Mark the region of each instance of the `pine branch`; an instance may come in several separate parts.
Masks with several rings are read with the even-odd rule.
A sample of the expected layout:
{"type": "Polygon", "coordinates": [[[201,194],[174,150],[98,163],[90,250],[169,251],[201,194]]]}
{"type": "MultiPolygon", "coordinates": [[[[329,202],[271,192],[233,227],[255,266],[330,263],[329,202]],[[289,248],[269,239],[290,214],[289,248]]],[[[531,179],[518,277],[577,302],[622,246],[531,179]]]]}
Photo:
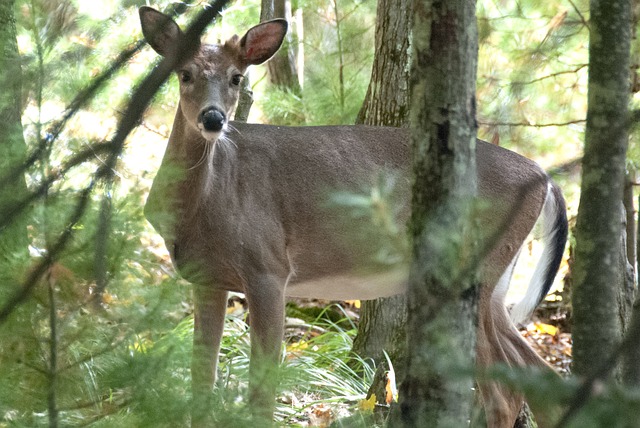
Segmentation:
{"type": "MultiPolygon", "coordinates": [[[[140,118],[153,97],[162,84],[166,81],[176,65],[195,52],[199,40],[206,27],[225,7],[229,0],[218,0],[213,2],[199,14],[184,34],[176,51],[177,55],[166,57],[159,64],[143,81],[135,91],[112,140],[109,144],[110,148],[109,155],[103,164],[98,168],[90,185],[84,189],[67,226],[62,234],[49,250],[44,258],[31,273],[21,287],[9,298],[7,302],[0,310],[0,324],[7,320],[13,311],[29,297],[33,289],[59,254],[63,251],[73,234],[74,227],[80,220],[84,214],[89,202],[89,198],[98,182],[111,180],[117,160],[123,150],[125,139],[137,125],[140,118]]],[[[9,212],[9,220],[3,219],[0,229],[25,208],[31,202],[47,192],[48,187],[60,174],[52,174],[35,193],[9,212]]]]}

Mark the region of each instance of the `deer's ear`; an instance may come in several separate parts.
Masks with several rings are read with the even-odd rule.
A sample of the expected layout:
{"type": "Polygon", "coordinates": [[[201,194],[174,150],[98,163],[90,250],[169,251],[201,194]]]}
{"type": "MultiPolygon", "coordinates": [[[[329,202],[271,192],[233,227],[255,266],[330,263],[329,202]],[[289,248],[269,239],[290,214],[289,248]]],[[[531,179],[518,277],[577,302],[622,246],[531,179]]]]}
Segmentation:
{"type": "Polygon", "coordinates": [[[255,65],[263,63],[272,57],[281,46],[287,31],[288,24],[286,20],[282,19],[276,19],[259,24],[247,31],[240,41],[241,56],[246,65],[255,65]]]}
{"type": "Polygon", "coordinates": [[[150,7],[143,6],[139,8],[139,13],[142,31],[146,40],[153,49],[161,55],[166,56],[176,48],[179,40],[183,35],[181,30],[172,18],[150,7]]]}

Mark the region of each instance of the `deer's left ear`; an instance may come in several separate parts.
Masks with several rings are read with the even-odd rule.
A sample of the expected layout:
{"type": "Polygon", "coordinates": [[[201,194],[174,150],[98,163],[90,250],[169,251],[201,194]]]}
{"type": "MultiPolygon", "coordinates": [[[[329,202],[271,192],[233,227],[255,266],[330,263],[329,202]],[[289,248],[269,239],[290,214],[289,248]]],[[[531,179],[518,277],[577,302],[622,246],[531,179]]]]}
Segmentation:
{"type": "Polygon", "coordinates": [[[281,46],[287,31],[288,24],[286,20],[282,19],[276,19],[259,24],[247,31],[240,41],[241,57],[246,65],[255,65],[263,63],[272,57],[281,46]]]}
{"type": "Polygon", "coordinates": [[[143,35],[152,48],[161,55],[166,56],[175,52],[180,38],[182,38],[183,34],[179,27],[172,18],[148,6],[143,6],[139,8],[139,13],[143,35]]]}

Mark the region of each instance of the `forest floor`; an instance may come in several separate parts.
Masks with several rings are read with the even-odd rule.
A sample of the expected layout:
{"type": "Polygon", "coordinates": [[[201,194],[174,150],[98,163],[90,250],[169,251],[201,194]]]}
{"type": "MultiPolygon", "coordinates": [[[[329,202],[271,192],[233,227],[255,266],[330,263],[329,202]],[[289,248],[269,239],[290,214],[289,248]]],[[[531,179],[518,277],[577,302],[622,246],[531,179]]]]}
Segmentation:
{"type": "MultiPolygon", "coordinates": [[[[560,296],[552,297],[541,304],[528,324],[518,329],[526,341],[562,376],[569,376],[572,359],[572,341],[568,319],[570,315],[566,304],[560,296]]],[[[369,412],[357,412],[369,408],[373,410],[374,403],[362,398],[351,400],[323,400],[312,395],[297,396],[294,392],[279,399],[281,405],[289,402],[299,409],[305,409],[288,416],[286,426],[325,427],[342,418],[349,420],[355,417],[361,418],[363,414],[368,414],[370,419],[375,417],[369,412]]],[[[288,307],[286,339],[288,351],[295,355],[296,344],[303,342],[302,338],[321,334],[321,329],[315,332],[310,332],[308,323],[302,322],[296,327],[297,313],[303,318],[323,317],[348,329],[348,323],[352,327],[357,324],[359,317],[359,302],[341,302],[337,304],[319,300],[303,300],[295,299],[288,307]]],[[[369,419],[366,426],[377,426],[374,420],[369,419]]],[[[366,389],[368,385],[361,385],[366,389]]]]}
{"type": "Polygon", "coordinates": [[[572,360],[572,337],[570,332],[569,315],[567,307],[559,302],[549,301],[544,301],[536,311],[531,322],[526,326],[520,329],[521,334],[534,349],[561,375],[566,376],[570,374],[570,367],[572,360]]]}

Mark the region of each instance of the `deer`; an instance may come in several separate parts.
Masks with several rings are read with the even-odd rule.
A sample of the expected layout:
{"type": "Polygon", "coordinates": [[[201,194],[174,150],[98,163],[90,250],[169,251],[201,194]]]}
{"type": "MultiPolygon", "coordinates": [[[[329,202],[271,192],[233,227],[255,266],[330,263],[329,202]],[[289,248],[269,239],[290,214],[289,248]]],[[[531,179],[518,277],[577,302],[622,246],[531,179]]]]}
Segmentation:
{"type": "MultiPolygon", "coordinates": [[[[258,421],[272,421],[285,320],[284,308],[287,297],[321,298],[326,300],[371,299],[404,293],[407,288],[408,272],[367,264],[371,255],[367,245],[352,245],[349,230],[357,229],[364,220],[351,215],[346,207],[328,207],[327,200],[332,191],[358,190],[373,183],[381,170],[398,176],[398,201],[407,208],[410,202],[410,134],[408,129],[361,126],[319,126],[291,127],[243,123],[231,121],[247,67],[264,63],[279,50],[287,30],[287,21],[278,18],[252,27],[240,38],[237,34],[220,44],[199,44],[194,55],[175,66],[180,88],[180,99],[165,153],[144,207],[145,216],[163,239],[177,272],[193,285],[194,313],[193,353],[191,366],[193,399],[192,426],[204,426],[212,422],[207,399],[213,392],[229,291],[244,293],[248,302],[251,345],[249,380],[249,402],[258,421]]],[[[478,196],[488,206],[481,216],[482,228],[499,232],[480,263],[476,364],[483,369],[500,363],[515,367],[531,366],[551,371],[550,366],[521,338],[503,302],[521,246],[538,223],[544,249],[523,301],[511,312],[518,321],[526,318],[545,297],[559,269],[567,237],[566,207],[561,191],[538,164],[514,152],[477,139],[476,153],[478,196]]],[[[489,427],[512,428],[525,397],[492,380],[477,382],[489,427]]],[[[142,32],[149,45],[161,56],[173,55],[183,33],[172,18],[146,5],[139,9],[142,32]]],[[[399,219],[407,221],[409,209],[402,209],[399,219]]]]}

